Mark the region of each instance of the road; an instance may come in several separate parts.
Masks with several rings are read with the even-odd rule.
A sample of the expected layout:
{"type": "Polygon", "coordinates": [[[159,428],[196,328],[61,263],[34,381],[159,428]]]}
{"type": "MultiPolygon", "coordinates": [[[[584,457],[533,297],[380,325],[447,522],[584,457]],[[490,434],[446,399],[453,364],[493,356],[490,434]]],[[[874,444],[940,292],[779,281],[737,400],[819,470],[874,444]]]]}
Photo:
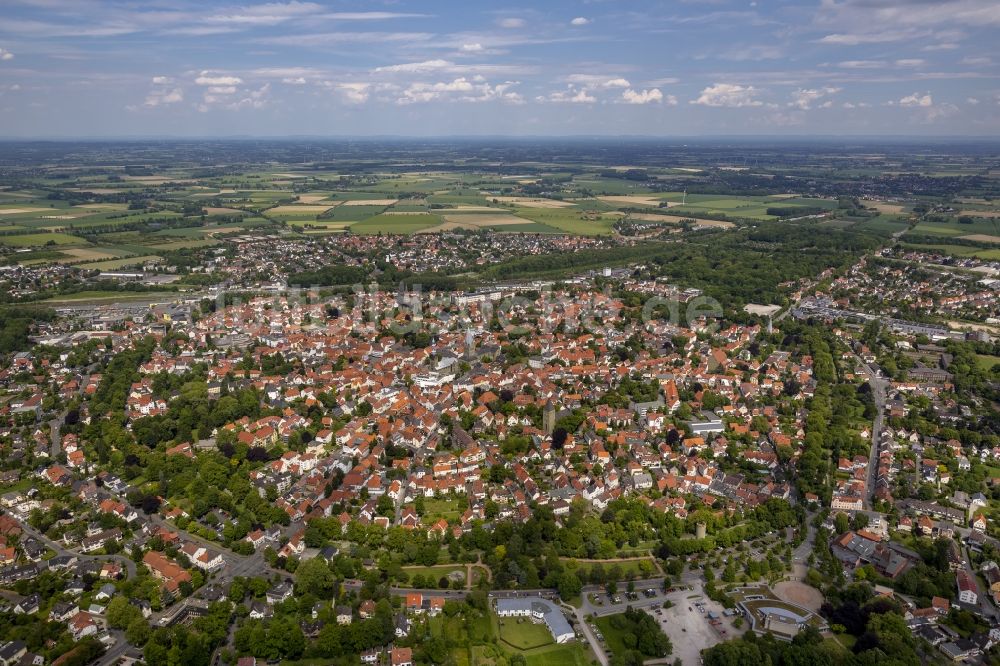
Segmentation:
{"type": "Polygon", "coordinates": [[[859,356],[855,352],[854,356],[861,370],[865,373],[872,390],[872,395],[876,408],[876,413],[873,423],[869,456],[868,475],[864,500],[865,508],[871,510],[877,480],[879,453],[879,441],[883,426],[885,407],[887,398],[888,382],[880,376],[876,370],[871,367],[859,356]]]}
{"type": "Polygon", "coordinates": [[[130,579],[136,575],[136,563],[126,556],[117,554],[111,555],[93,555],[85,554],[75,550],[69,549],[57,542],[52,540],[25,522],[21,522],[20,524],[24,532],[45,544],[49,548],[54,551],[58,555],[75,557],[80,561],[97,561],[104,562],[112,560],[122,563],[126,568],[130,579]]]}

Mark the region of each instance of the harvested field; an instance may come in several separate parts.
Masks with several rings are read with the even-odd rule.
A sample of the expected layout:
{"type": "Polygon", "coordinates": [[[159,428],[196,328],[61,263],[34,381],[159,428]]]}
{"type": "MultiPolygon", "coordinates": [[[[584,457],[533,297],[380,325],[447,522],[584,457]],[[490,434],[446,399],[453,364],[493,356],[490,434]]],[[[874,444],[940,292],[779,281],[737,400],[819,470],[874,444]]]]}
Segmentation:
{"type": "Polygon", "coordinates": [[[528,208],[540,208],[545,209],[571,207],[575,205],[570,202],[540,198],[514,197],[502,196],[500,197],[491,197],[491,199],[508,204],[513,204],[528,208]]]}
{"type": "Polygon", "coordinates": [[[87,204],[82,204],[74,206],[72,208],[88,210],[124,210],[127,208],[127,204],[108,203],[89,203],[87,204]]]}
{"type": "Polygon", "coordinates": [[[78,215],[49,215],[41,216],[41,219],[64,220],[69,220],[78,218],[83,216],[86,214],[82,213],[78,215]]]}
{"type": "Polygon", "coordinates": [[[670,215],[661,215],[653,213],[632,213],[630,216],[631,219],[654,222],[660,222],[668,224],[679,224],[687,220],[693,221],[696,227],[732,228],[736,226],[734,223],[726,221],[703,219],[690,216],[670,215]]]}
{"type": "Polygon", "coordinates": [[[904,205],[881,202],[867,202],[862,202],[869,207],[874,209],[883,214],[899,214],[904,212],[905,208],[904,205]]]}
{"type": "Polygon", "coordinates": [[[997,236],[985,234],[972,234],[968,235],[960,236],[961,239],[980,242],[995,243],[1000,243],[1000,236],[997,236]]]}
{"type": "Polygon", "coordinates": [[[238,209],[221,207],[207,207],[205,210],[207,215],[234,215],[245,214],[245,212],[238,209]]]}
{"type": "Polygon", "coordinates": [[[428,212],[423,210],[417,211],[403,211],[391,210],[387,210],[382,214],[387,215],[399,216],[416,215],[423,215],[428,212]]]}
{"type": "Polygon", "coordinates": [[[116,270],[125,267],[142,265],[148,263],[156,263],[162,261],[162,257],[155,255],[143,255],[138,256],[87,263],[78,264],[78,267],[88,269],[107,271],[108,270],[116,270]]]}
{"type": "Polygon", "coordinates": [[[962,210],[959,215],[964,216],[994,218],[1000,218],[1000,211],[996,210],[983,211],[981,210],[962,210]]]}
{"type": "Polygon", "coordinates": [[[119,194],[124,192],[125,190],[113,188],[69,188],[69,191],[97,194],[119,194]]]}
{"type": "Polygon", "coordinates": [[[267,210],[266,213],[273,215],[288,215],[292,216],[301,215],[317,215],[325,212],[334,206],[332,205],[296,205],[284,205],[275,207],[267,210]]]}
{"type": "Polygon", "coordinates": [[[343,202],[342,206],[388,206],[397,203],[398,199],[359,199],[357,200],[348,200],[343,202]]]}
{"type": "Polygon", "coordinates": [[[38,212],[47,210],[49,209],[43,208],[8,208],[4,209],[0,208],[0,215],[8,215],[25,214],[38,212]]]}
{"type": "Polygon", "coordinates": [[[102,250],[89,248],[71,248],[61,250],[62,254],[67,255],[67,260],[60,260],[60,263],[101,260],[110,259],[118,257],[122,253],[116,254],[102,250]]]}
{"type": "Polygon", "coordinates": [[[485,227],[492,226],[524,224],[530,221],[512,215],[504,214],[489,215],[487,214],[473,214],[469,215],[451,214],[446,214],[443,217],[446,222],[471,227],[485,227]]]}
{"type": "MultiPolygon", "coordinates": [[[[604,202],[617,205],[630,205],[648,207],[659,207],[663,200],[652,196],[630,195],[610,195],[608,196],[598,196],[597,199],[604,202]]],[[[667,207],[671,204],[667,202],[667,207]]]]}
{"type": "Polygon", "coordinates": [[[299,195],[298,199],[301,204],[314,204],[324,200],[328,198],[328,194],[303,194],[299,195]]]}

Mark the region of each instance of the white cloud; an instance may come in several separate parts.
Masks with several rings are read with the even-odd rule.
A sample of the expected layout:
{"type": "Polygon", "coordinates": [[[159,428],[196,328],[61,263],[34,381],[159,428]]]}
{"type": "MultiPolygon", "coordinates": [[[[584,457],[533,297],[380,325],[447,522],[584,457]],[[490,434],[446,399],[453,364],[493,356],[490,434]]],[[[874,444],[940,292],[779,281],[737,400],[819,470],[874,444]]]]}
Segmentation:
{"type": "Polygon", "coordinates": [[[172,81],[171,77],[165,76],[155,76],[152,80],[153,84],[159,85],[163,85],[168,84],[172,81]]]}
{"type": "Polygon", "coordinates": [[[898,102],[901,106],[908,107],[931,107],[933,104],[933,99],[931,94],[920,95],[919,93],[914,93],[900,99],[898,102]]]}
{"type": "Polygon", "coordinates": [[[908,59],[897,59],[895,62],[896,65],[900,67],[916,67],[924,65],[926,61],[922,59],[910,58],[908,59]]]}
{"type": "Polygon", "coordinates": [[[607,76],[588,74],[570,74],[565,80],[570,83],[579,84],[587,88],[629,88],[632,84],[626,79],[621,77],[609,78],[607,76]]]}
{"type": "Polygon", "coordinates": [[[0,48],[0,61],[8,61],[14,59],[14,54],[8,50],[4,49],[5,48],[0,48]]]}
{"type": "Polygon", "coordinates": [[[143,106],[147,108],[153,108],[158,106],[178,103],[183,101],[183,92],[179,87],[171,90],[155,91],[150,93],[145,99],[143,106]]]}
{"type": "Polygon", "coordinates": [[[204,86],[230,86],[242,84],[243,82],[241,78],[234,76],[211,76],[211,72],[203,71],[200,76],[195,79],[196,84],[204,86]]]}
{"type": "Polygon", "coordinates": [[[828,34],[817,41],[822,44],[845,46],[855,46],[865,44],[874,44],[894,42],[928,36],[930,31],[896,30],[881,30],[876,32],[842,33],[828,34]]]}
{"type": "Polygon", "coordinates": [[[484,49],[483,45],[479,43],[465,43],[461,45],[459,51],[466,53],[474,53],[483,51],[484,49]]]}
{"type": "MultiPolygon", "coordinates": [[[[626,103],[640,105],[651,103],[658,103],[663,101],[663,94],[659,89],[655,88],[639,91],[629,88],[622,93],[622,100],[626,103]]],[[[676,98],[672,101],[676,104],[676,98]]]]}
{"type": "Polygon", "coordinates": [[[372,86],[370,83],[352,82],[350,83],[344,83],[336,84],[336,89],[342,93],[348,102],[358,104],[366,102],[369,98],[372,86]]]}
{"type": "Polygon", "coordinates": [[[574,26],[584,26],[590,23],[591,21],[590,19],[583,17],[578,17],[571,19],[570,24],[574,26]]]}
{"type": "Polygon", "coordinates": [[[293,1],[285,3],[267,3],[239,8],[230,13],[207,16],[204,20],[211,23],[233,24],[247,26],[270,26],[279,24],[294,18],[318,13],[323,10],[323,6],[316,3],[293,1]]]}
{"type": "Polygon", "coordinates": [[[333,12],[320,15],[320,18],[339,20],[353,20],[357,21],[374,20],[384,20],[404,18],[424,18],[428,16],[427,14],[380,11],[369,11],[365,12],[333,12]]]}
{"type": "Polygon", "coordinates": [[[489,84],[482,76],[476,76],[471,79],[464,77],[460,77],[453,80],[433,83],[417,82],[410,84],[396,101],[399,104],[425,103],[437,100],[464,102],[481,102],[497,100],[509,103],[519,104],[523,102],[521,95],[511,90],[512,87],[518,85],[518,81],[508,81],[494,85],[489,84]]]}
{"type": "MultiPolygon", "coordinates": [[[[815,102],[822,98],[839,92],[841,88],[829,87],[817,89],[798,89],[792,93],[792,101],[787,105],[803,110],[809,110],[815,102]]],[[[830,104],[828,99],[824,104],[820,105],[823,108],[829,108],[830,104]]]]}
{"type": "Polygon", "coordinates": [[[713,107],[730,107],[735,108],[753,106],[761,106],[762,102],[755,99],[759,91],[752,86],[746,86],[724,83],[717,83],[703,89],[699,97],[689,103],[713,107]]]}
{"type": "Polygon", "coordinates": [[[519,18],[512,18],[505,18],[498,20],[497,24],[501,27],[511,29],[516,28],[520,28],[525,27],[526,23],[525,19],[519,18]]]}
{"type": "Polygon", "coordinates": [[[577,89],[571,86],[565,91],[559,91],[551,93],[548,97],[541,96],[536,98],[536,101],[560,103],[593,103],[597,101],[596,97],[590,94],[586,88],[577,89]]]}
{"type": "Polygon", "coordinates": [[[212,86],[207,88],[207,94],[216,95],[228,95],[235,94],[237,90],[235,86],[212,86]]]}
{"type": "Polygon", "coordinates": [[[839,62],[838,66],[842,68],[853,69],[870,69],[884,67],[888,64],[884,61],[876,60],[848,60],[839,62]]]}
{"type": "Polygon", "coordinates": [[[305,85],[307,80],[303,77],[285,77],[280,81],[288,85],[305,85]]]}
{"type": "Polygon", "coordinates": [[[376,67],[375,72],[401,73],[422,73],[453,68],[455,63],[440,59],[435,59],[419,62],[405,63],[401,64],[381,67],[376,67]]]}
{"type": "Polygon", "coordinates": [[[239,100],[229,103],[226,108],[233,110],[237,110],[245,108],[259,109],[267,105],[270,88],[270,83],[266,83],[258,89],[245,92],[239,100]]]}
{"type": "Polygon", "coordinates": [[[960,64],[977,66],[982,65],[992,65],[992,60],[990,57],[980,56],[975,57],[971,56],[962,59],[960,64]]]}
{"type": "Polygon", "coordinates": [[[976,98],[972,97],[968,97],[966,100],[967,103],[974,106],[979,104],[980,100],[976,98]]]}

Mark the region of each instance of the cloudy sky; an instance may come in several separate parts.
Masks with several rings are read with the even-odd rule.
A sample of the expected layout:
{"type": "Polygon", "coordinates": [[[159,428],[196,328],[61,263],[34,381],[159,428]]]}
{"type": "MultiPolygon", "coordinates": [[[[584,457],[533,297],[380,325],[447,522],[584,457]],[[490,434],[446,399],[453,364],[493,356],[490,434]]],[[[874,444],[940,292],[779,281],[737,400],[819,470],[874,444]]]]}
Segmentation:
{"type": "Polygon", "coordinates": [[[996,135],[1000,129],[1000,2],[989,0],[619,0],[503,2],[315,0],[264,3],[172,0],[1,0],[0,5],[0,136],[268,135],[607,135],[832,134],[996,135]]]}

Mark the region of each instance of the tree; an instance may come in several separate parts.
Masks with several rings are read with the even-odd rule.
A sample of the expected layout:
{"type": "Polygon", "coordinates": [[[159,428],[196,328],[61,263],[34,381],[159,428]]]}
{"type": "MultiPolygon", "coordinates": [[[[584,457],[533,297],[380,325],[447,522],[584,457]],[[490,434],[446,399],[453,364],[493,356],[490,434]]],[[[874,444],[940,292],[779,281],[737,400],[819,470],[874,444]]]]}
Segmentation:
{"type": "Polygon", "coordinates": [[[137,617],[129,624],[126,630],[126,639],[132,644],[138,647],[144,646],[151,636],[151,630],[146,620],[141,617],[137,617]]]}
{"type": "Polygon", "coordinates": [[[842,534],[850,530],[850,520],[847,514],[841,512],[835,516],[834,523],[837,534],[842,534]]]}
{"type": "Polygon", "coordinates": [[[116,629],[126,629],[140,615],[138,609],[131,604],[124,596],[119,595],[111,599],[106,609],[106,616],[109,626],[116,629]]]}
{"type": "Polygon", "coordinates": [[[557,588],[561,599],[566,601],[580,594],[582,590],[582,583],[575,573],[570,571],[565,571],[558,577],[557,588]]]}
{"type": "Polygon", "coordinates": [[[301,563],[295,573],[297,586],[300,592],[307,591],[322,599],[331,599],[333,595],[334,584],[335,580],[332,571],[322,558],[313,558],[301,563]]]}

